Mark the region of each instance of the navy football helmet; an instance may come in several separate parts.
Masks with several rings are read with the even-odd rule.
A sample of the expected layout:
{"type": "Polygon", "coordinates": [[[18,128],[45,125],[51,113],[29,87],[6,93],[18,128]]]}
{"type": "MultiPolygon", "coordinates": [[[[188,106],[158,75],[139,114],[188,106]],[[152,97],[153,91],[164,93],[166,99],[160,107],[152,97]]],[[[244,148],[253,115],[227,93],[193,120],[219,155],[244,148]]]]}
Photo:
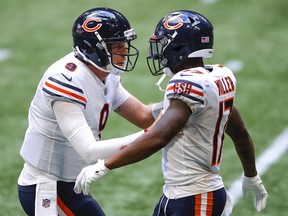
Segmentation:
{"type": "Polygon", "coordinates": [[[139,52],[135,47],[131,45],[131,41],[137,38],[135,31],[131,27],[128,21],[123,14],[113,9],[107,8],[93,8],[80,15],[75,22],[72,29],[73,43],[73,49],[76,57],[82,61],[92,65],[100,70],[118,75],[126,71],[130,71],[134,68],[138,58],[139,52]],[[112,43],[120,43],[125,42],[126,44],[127,54],[113,53],[111,51],[112,43]],[[113,55],[118,55],[125,56],[126,60],[124,66],[113,64],[113,55]]]}
{"type": "Polygon", "coordinates": [[[164,73],[169,76],[172,76],[170,68],[179,65],[187,58],[197,58],[199,57],[204,58],[211,57],[213,53],[213,27],[209,20],[202,15],[196,12],[187,10],[180,10],[171,13],[162,18],[157,25],[154,34],[150,39],[150,44],[149,53],[147,59],[148,66],[152,74],[156,76],[164,73]]]}

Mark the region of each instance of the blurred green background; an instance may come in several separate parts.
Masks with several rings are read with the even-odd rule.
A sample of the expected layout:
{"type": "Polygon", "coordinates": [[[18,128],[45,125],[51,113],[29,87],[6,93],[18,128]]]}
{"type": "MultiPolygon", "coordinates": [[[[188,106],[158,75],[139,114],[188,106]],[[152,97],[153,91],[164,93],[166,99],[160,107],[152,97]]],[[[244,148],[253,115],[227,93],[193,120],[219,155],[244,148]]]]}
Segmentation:
{"type": "MultiPolygon", "coordinates": [[[[22,1],[10,0],[0,0],[0,27],[1,31],[0,50],[0,93],[1,97],[0,116],[0,157],[2,161],[0,165],[0,215],[24,215],[19,203],[17,195],[17,178],[23,164],[19,152],[27,125],[27,115],[29,106],[40,78],[47,67],[56,60],[72,50],[71,27],[77,17],[84,11],[93,7],[108,6],[120,11],[129,19],[132,26],[136,30],[138,37],[134,44],[141,52],[140,57],[135,71],[122,76],[123,85],[137,97],[146,103],[162,100],[162,93],[154,86],[159,78],[151,75],[146,65],[146,56],[148,49],[148,41],[154,30],[155,25],[164,15],[174,10],[187,9],[198,11],[207,17],[214,25],[215,42],[214,57],[205,62],[226,64],[234,68],[230,63],[238,60],[243,66],[239,71],[235,67],[235,74],[238,82],[236,104],[240,110],[253,138],[256,150],[256,156],[259,156],[288,125],[287,107],[288,103],[288,63],[287,59],[288,37],[288,2],[281,0],[244,0],[240,1],[218,0],[179,0],[175,1],[165,0],[120,0],[75,1],[61,0],[39,1],[27,0],[22,1]]],[[[162,192],[163,180],[161,172],[161,153],[159,152],[146,160],[114,171],[91,187],[92,193],[99,202],[108,216],[150,216],[162,192]]],[[[270,168],[262,177],[269,193],[269,197],[266,209],[259,213],[254,210],[251,195],[248,200],[240,199],[234,208],[233,215],[242,216],[264,215],[269,216],[282,216],[287,215],[288,203],[287,171],[288,156],[286,151],[282,158],[270,168]]],[[[238,178],[242,171],[241,165],[230,140],[226,137],[221,173],[227,188],[238,178]]],[[[103,138],[111,138],[125,135],[139,130],[113,113],[103,134],[103,138]]]]}

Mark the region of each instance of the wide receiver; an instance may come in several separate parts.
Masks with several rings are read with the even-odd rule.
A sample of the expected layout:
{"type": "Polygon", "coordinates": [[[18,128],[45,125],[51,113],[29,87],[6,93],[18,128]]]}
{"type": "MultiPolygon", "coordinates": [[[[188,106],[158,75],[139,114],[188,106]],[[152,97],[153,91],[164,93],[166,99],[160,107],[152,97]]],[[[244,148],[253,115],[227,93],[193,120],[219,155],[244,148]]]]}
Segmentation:
{"type": "Polygon", "coordinates": [[[255,207],[258,212],[265,208],[268,195],[256,170],[253,142],[234,103],[236,88],[236,80],[233,74],[227,67],[220,65],[204,65],[203,58],[211,57],[213,52],[213,27],[209,20],[197,12],[185,10],[180,10],[169,14],[160,20],[156,27],[154,35],[150,38],[150,52],[148,58],[149,67],[153,75],[161,74],[163,69],[165,75],[172,76],[165,90],[163,114],[155,126],[150,129],[126,148],[111,157],[83,169],[77,178],[75,188],[78,192],[83,191],[86,195],[89,191],[89,184],[103,176],[110,170],[142,160],[148,157],[162,148],[162,169],[165,182],[163,189],[163,195],[155,207],[153,216],[188,216],[199,215],[212,216],[229,215],[232,211],[222,178],[219,174],[225,132],[232,138],[244,170],[243,185],[244,194],[251,190],[254,195],[255,207]]]}
{"type": "Polygon", "coordinates": [[[38,86],[29,110],[29,124],[20,153],[25,162],[24,167],[18,179],[18,189],[20,202],[27,215],[53,216],[62,215],[103,216],[104,212],[95,200],[90,195],[76,194],[73,189],[76,178],[83,167],[94,163],[100,158],[105,158],[114,154],[124,146],[144,132],[137,133],[131,136],[105,141],[99,141],[109,115],[113,110],[132,123],[141,128],[146,128],[152,124],[154,120],[152,112],[158,106],[145,105],[129,93],[120,83],[120,74],[133,69],[138,57],[138,51],[130,42],[136,38],[136,34],[125,17],[119,12],[109,8],[94,8],[86,11],[77,18],[72,28],[73,44],[74,51],[65,56],[50,66],[44,74],[38,86]]]}

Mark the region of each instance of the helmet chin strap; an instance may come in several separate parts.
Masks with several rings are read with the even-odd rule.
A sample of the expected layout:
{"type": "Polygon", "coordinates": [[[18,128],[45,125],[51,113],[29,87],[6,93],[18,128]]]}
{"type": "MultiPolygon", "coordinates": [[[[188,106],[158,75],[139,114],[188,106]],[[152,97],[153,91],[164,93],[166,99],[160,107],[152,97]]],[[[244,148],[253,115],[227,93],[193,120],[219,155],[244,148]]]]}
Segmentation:
{"type": "MultiPolygon", "coordinates": [[[[106,67],[107,69],[107,72],[115,75],[121,75],[124,71],[121,70],[116,68],[117,67],[114,67],[112,63],[112,59],[109,52],[107,47],[105,43],[102,38],[98,32],[99,31],[95,31],[94,33],[97,38],[99,41],[99,46],[103,46],[102,47],[105,51],[108,57],[109,63],[106,67]]],[[[106,72],[105,70],[101,70],[105,72],[106,72]]]]}
{"type": "Polygon", "coordinates": [[[163,70],[164,74],[167,76],[171,77],[175,75],[171,70],[169,67],[164,67],[163,70]]]}
{"type": "MultiPolygon", "coordinates": [[[[78,46],[77,45],[74,49],[74,53],[75,52],[80,55],[82,59],[90,64],[94,67],[103,72],[104,72],[116,75],[120,75],[125,71],[122,71],[114,67],[111,62],[111,57],[108,57],[109,61],[109,63],[106,67],[106,69],[99,66],[92,61],[83,54],[80,50],[78,46]]],[[[99,40],[101,45],[104,49],[108,56],[110,55],[107,49],[106,45],[103,41],[101,37],[97,31],[96,30],[95,34],[98,39],[99,40]]]]}
{"type": "Polygon", "coordinates": [[[159,90],[164,92],[165,90],[166,89],[162,89],[161,84],[163,81],[167,76],[170,77],[174,76],[175,74],[171,71],[169,67],[164,67],[163,70],[164,73],[160,78],[156,84],[156,86],[157,86],[159,90]]]}
{"type": "Polygon", "coordinates": [[[80,50],[78,46],[77,45],[74,49],[74,53],[76,53],[76,54],[81,56],[82,59],[86,62],[87,62],[96,68],[104,72],[110,73],[109,72],[109,71],[104,69],[104,68],[101,67],[96,64],[84,55],[80,50]]]}
{"type": "Polygon", "coordinates": [[[161,84],[162,83],[166,76],[166,74],[163,74],[160,78],[156,84],[156,85],[160,91],[164,92],[165,90],[166,89],[162,89],[161,84]]]}
{"type": "Polygon", "coordinates": [[[116,75],[120,75],[125,71],[122,71],[114,67],[111,63],[106,66],[107,69],[101,67],[96,64],[84,55],[80,50],[78,46],[77,45],[74,49],[74,53],[75,52],[79,55],[80,55],[82,59],[86,62],[87,62],[93,66],[94,67],[103,72],[110,73],[116,75]]]}

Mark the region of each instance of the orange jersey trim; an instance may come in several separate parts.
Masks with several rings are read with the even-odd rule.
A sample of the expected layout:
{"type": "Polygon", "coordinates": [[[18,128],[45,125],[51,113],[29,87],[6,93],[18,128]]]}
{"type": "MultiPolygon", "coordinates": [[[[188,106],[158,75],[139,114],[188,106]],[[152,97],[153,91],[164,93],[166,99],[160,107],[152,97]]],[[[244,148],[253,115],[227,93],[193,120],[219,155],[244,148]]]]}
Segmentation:
{"type": "Polygon", "coordinates": [[[53,85],[47,82],[45,82],[45,85],[53,89],[66,94],[78,99],[86,103],[87,103],[87,102],[86,98],[83,97],[74,93],[63,89],[53,85]]]}

